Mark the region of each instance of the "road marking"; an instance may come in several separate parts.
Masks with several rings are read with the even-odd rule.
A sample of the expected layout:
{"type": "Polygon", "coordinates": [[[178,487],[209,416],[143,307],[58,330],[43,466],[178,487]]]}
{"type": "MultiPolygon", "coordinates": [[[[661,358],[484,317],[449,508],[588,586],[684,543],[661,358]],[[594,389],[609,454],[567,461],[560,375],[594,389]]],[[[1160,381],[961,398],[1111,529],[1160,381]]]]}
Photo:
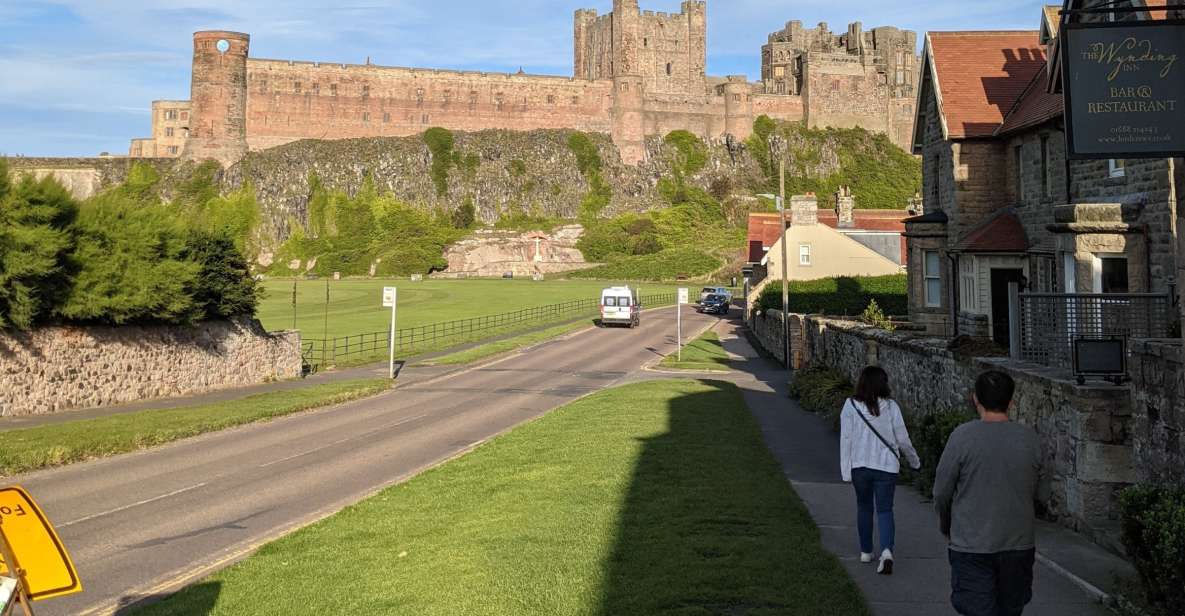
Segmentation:
{"type": "Polygon", "coordinates": [[[283,458],[259,465],[258,468],[265,468],[322,451],[347,442],[368,436],[387,429],[397,427],[423,418],[429,415],[423,414],[414,417],[403,419],[399,421],[381,426],[375,429],[360,434],[354,435],[334,441],[313,449],[309,450],[283,458]]]}
{"type": "Polygon", "coordinates": [[[107,511],[88,516],[63,524],[57,526],[57,528],[64,528],[101,517],[124,511],[133,508],[168,498],[206,486],[208,482],[204,482],[165,494],[133,503],[107,511]]]}

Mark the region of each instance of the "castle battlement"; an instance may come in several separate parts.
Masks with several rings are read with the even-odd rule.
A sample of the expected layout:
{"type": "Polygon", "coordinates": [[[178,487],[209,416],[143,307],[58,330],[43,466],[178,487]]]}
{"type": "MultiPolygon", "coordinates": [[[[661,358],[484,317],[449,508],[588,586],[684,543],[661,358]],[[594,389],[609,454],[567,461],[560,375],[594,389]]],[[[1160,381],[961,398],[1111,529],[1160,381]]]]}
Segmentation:
{"type": "Polygon", "coordinates": [[[646,156],[645,137],[686,129],[706,139],[748,138],[756,115],[820,126],[858,126],[885,133],[905,148],[912,136],[912,94],[916,71],[916,34],[885,26],[866,33],[857,21],[845,33],[831,34],[826,23],[807,31],[799,21],[789,21],[762,50],[763,81],[752,84],[745,75],[707,76],[707,3],[703,0],[683,0],[680,13],[639,9],[637,0],[613,0],[613,11],[604,14],[586,7],[573,13],[573,75],[567,76],[428,68],[388,65],[254,58],[249,55],[250,35],[231,31],[195,32],[190,101],[156,101],[153,106],[153,138],[132,141],[131,156],[180,156],[234,163],[249,151],[273,147],[301,139],[333,139],[416,135],[433,125],[461,131],[567,129],[611,134],[625,162],[637,162],[646,156]]]}

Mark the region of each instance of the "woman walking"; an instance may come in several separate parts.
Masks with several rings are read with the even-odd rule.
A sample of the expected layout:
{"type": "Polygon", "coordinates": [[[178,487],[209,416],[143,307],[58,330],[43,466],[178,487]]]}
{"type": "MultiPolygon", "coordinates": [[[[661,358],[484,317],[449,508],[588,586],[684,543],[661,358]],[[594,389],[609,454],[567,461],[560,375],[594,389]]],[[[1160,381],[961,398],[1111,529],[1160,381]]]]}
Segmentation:
{"type": "Polygon", "coordinates": [[[877,573],[885,575],[892,575],[895,533],[893,503],[902,455],[913,469],[920,469],[920,461],[908,435],[900,408],[891,397],[888,375],[882,368],[871,366],[864,369],[857,383],[855,395],[846,401],[841,414],[841,472],[844,481],[854,484],[857,502],[857,526],[861,551],[861,562],[870,563],[873,559],[873,528],[874,510],[882,548],[877,573]]]}

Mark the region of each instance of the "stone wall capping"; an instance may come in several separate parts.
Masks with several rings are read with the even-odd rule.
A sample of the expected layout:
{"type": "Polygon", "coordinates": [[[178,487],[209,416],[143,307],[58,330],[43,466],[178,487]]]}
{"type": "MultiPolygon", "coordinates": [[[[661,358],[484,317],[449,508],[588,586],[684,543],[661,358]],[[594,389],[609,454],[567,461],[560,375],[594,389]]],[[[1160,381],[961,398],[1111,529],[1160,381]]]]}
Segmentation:
{"type": "Polygon", "coordinates": [[[1054,205],[1054,222],[1061,223],[1122,223],[1122,203],[1077,203],[1070,204],[1054,205]]]}

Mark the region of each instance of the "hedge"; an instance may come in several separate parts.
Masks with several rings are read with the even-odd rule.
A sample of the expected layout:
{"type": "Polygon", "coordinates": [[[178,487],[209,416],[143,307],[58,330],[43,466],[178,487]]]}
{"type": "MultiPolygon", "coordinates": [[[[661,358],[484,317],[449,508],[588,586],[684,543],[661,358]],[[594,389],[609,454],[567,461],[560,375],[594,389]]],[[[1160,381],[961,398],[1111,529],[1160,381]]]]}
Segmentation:
{"type": "MultiPolygon", "coordinates": [[[[808,281],[791,281],[789,286],[790,312],[802,314],[823,314],[837,316],[850,316],[859,315],[875,300],[886,315],[904,315],[908,313],[907,276],[903,274],[878,277],[842,277],[808,281]]],[[[782,306],[782,288],[780,282],[775,281],[765,287],[756,304],[759,310],[780,310],[782,306]]]]}
{"type": "Polygon", "coordinates": [[[1185,614],[1185,514],[1185,487],[1137,486],[1125,491],[1121,497],[1123,542],[1130,558],[1139,574],[1148,603],[1166,615],[1185,614]]]}

